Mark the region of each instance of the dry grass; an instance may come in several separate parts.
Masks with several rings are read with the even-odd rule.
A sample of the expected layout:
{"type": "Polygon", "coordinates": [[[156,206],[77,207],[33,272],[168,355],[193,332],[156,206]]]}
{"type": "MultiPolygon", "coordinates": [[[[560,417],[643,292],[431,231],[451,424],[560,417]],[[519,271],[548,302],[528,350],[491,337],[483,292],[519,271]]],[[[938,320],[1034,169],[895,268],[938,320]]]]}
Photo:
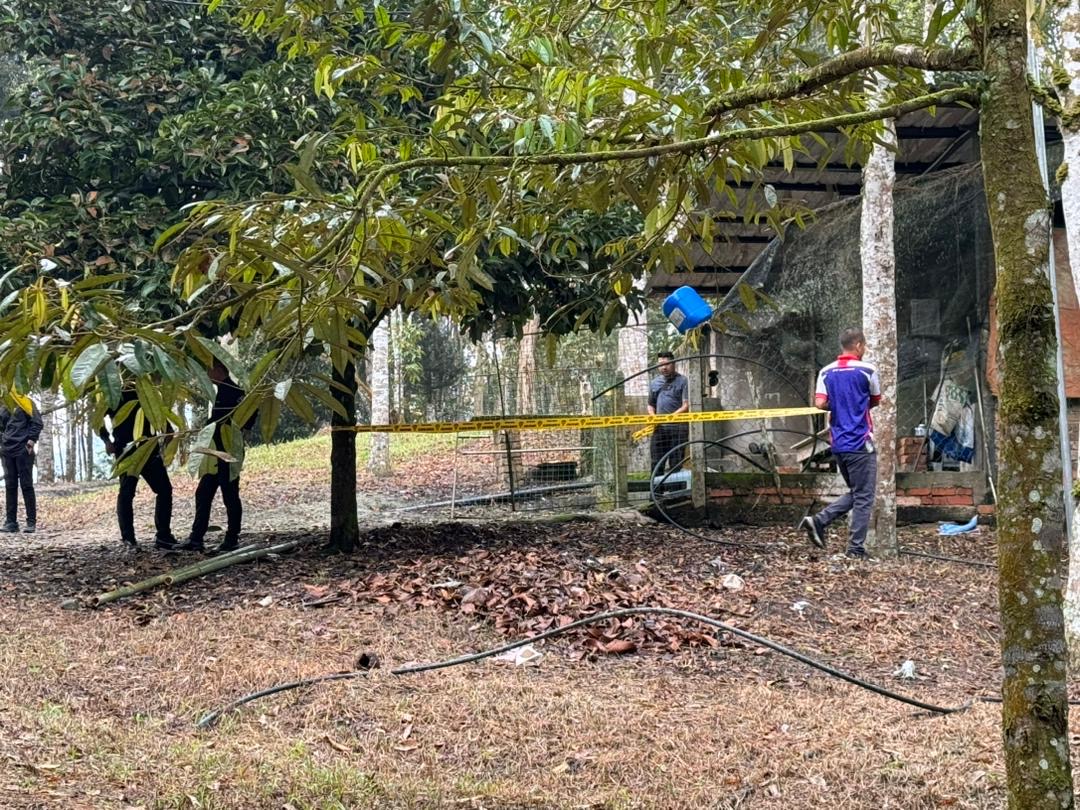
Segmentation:
{"type": "MultiPolygon", "coordinates": [[[[540,667],[524,669],[493,661],[423,675],[394,678],[388,669],[408,661],[439,659],[504,641],[484,617],[463,615],[455,606],[377,605],[354,591],[371,573],[403,569],[482,578],[492,572],[464,567],[465,549],[483,544],[494,562],[557,557],[565,569],[600,564],[625,570],[641,559],[683,607],[711,611],[860,675],[932,702],[952,705],[993,691],[998,677],[993,572],[911,559],[874,566],[841,564],[811,555],[790,531],[727,530],[724,538],[788,542],[787,547],[763,553],[721,547],[658,528],[606,524],[523,529],[510,527],[380,530],[353,558],[323,557],[312,549],[293,558],[235,569],[95,611],[61,609],[62,600],[159,571],[172,563],[151,553],[127,559],[111,541],[111,491],[64,500],[45,499],[44,512],[91,528],[0,540],[0,807],[9,808],[595,808],[998,808],[1004,801],[998,707],[984,703],[963,714],[934,719],[745,645],[574,660],[572,641],[548,642],[540,667]],[[202,714],[250,691],[283,681],[351,668],[365,650],[377,653],[384,666],[361,678],[258,700],[204,733],[194,728],[202,714]],[[326,608],[304,607],[304,583],[352,595],[326,608]],[[733,594],[718,587],[717,558],[746,579],[747,589],[733,594]],[[901,683],[890,674],[906,657],[916,659],[921,680],[901,683]],[[812,605],[800,615],[790,608],[799,599],[812,605]]],[[[289,469],[287,491],[265,471],[252,471],[266,490],[245,490],[254,503],[296,504],[305,472],[289,469]]],[[[945,553],[986,557],[990,537],[948,539],[945,553]]],[[[908,530],[904,542],[933,549],[939,541],[927,533],[908,530]]]]}
{"type": "Polygon", "coordinates": [[[173,615],[141,626],[131,613],[39,615],[31,627],[6,615],[0,627],[4,740],[0,752],[10,763],[0,794],[5,807],[437,807],[793,807],[999,807],[1001,771],[995,709],[986,705],[954,719],[913,718],[905,708],[817,677],[799,689],[758,679],[725,679],[723,668],[654,660],[560,663],[557,647],[536,670],[493,663],[402,679],[380,669],[366,679],[295,692],[255,704],[209,732],[197,733],[192,724],[205,709],[260,685],[349,667],[357,652],[375,647],[387,662],[440,656],[491,642],[433,614],[402,615],[391,625],[361,613],[329,615],[294,609],[244,609],[173,615]]]}

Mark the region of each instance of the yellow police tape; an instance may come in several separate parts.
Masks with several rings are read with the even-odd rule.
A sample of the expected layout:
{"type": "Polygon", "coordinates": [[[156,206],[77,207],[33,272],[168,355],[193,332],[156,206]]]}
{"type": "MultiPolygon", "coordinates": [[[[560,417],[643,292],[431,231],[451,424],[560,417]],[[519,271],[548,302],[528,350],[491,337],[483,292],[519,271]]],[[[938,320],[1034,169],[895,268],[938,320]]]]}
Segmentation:
{"type": "Polygon", "coordinates": [[[777,418],[814,415],[822,413],[819,409],[812,407],[783,408],[723,411],[710,411],[682,414],[557,417],[480,418],[461,422],[435,422],[408,424],[359,425],[354,427],[335,428],[342,430],[352,430],[359,433],[450,433],[507,429],[514,430],[549,430],[671,424],[777,418]]]}

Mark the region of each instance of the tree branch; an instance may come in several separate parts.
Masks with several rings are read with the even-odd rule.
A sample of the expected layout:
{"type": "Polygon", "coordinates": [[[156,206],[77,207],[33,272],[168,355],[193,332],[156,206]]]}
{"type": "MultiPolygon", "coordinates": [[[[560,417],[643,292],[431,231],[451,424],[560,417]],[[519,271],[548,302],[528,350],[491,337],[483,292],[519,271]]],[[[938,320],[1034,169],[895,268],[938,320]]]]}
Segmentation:
{"type": "Polygon", "coordinates": [[[565,166],[630,161],[667,156],[698,153],[725,143],[742,140],[754,140],[834,130],[901,116],[907,113],[933,106],[961,101],[972,104],[978,104],[978,91],[970,87],[959,87],[936,92],[914,98],[883,108],[839,115],[817,120],[752,128],[727,130],[700,138],[635,148],[572,153],[550,153],[508,156],[496,155],[461,155],[424,157],[385,165],[374,172],[364,185],[356,204],[356,210],[364,210],[381,183],[390,175],[418,168],[472,166],[493,168],[544,165],[565,166]]]}
{"type": "Polygon", "coordinates": [[[876,45],[859,48],[824,62],[805,72],[796,74],[785,80],[757,84],[726,94],[706,107],[705,113],[708,118],[713,118],[722,113],[759,103],[786,99],[806,94],[838,80],[867,69],[886,66],[955,71],[978,70],[982,66],[974,49],[958,49],[943,47],[926,48],[912,45],[876,45]]]}

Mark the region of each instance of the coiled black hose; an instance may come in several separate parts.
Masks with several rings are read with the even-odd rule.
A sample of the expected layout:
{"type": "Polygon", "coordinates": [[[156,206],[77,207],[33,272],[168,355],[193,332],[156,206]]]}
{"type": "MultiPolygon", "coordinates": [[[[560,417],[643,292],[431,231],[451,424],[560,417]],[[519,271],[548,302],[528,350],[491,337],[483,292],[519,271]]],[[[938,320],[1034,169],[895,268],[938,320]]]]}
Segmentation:
{"type": "MultiPolygon", "coordinates": [[[[437,662],[404,666],[391,670],[392,675],[406,675],[438,670],[475,662],[530,644],[549,639],[591,624],[638,615],[665,615],[699,622],[785,655],[834,677],[887,698],[939,715],[953,714],[970,708],[970,702],[958,706],[948,707],[932,704],[894,692],[882,686],[858,678],[769,639],[701,614],[673,608],[640,606],[607,611],[583,618],[565,625],[494,648],[437,662]]],[[[368,669],[349,672],[340,672],[279,685],[244,696],[222,708],[210,712],[198,721],[197,728],[203,729],[211,727],[225,714],[259,698],[325,682],[353,679],[367,675],[368,669]]]]}

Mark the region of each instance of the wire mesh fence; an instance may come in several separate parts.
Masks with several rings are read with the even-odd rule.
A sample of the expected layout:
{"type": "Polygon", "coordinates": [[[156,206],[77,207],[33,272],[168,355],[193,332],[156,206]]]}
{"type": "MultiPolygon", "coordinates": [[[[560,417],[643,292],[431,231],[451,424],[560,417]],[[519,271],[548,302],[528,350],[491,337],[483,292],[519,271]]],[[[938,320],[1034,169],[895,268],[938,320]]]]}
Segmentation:
{"type": "MultiPolygon", "coordinates": [[[[468,373],[455,383],[455,396],[441,399],[441,417],[644,414],[657,350],[676,348],[679,372],[688,376],[692,410],[732,410],[804,406],[812,402],[818,370],[836,358],[838,332],[863,320],[858,204],[849,201],[818,212],[815,227],[770,244],[742,278],[762,293],[766,302],[752,308],[736,291],[715,304],[737,332],[707,334],[695,346],[686,343],[652,313],[645,325],[628,327],[608,337],[576,336],[559,344],[556,363],[548,363],[537,335],[473,348],[468,373]]],[[[979,172],[966,169],[941,173],[896,186],[897,381],[895,394],[898,472],[992,470],[994,462],[993,403],[984,383],[992,350],[988,323],[994,264],[979,172]]],[[[708,473],[781,474],[832,470],[823,418],[802,416],[782,419],[728,421],[648,431],[641,425],[605,430],[522,431],[458,436],[439,476],[452,483],[449,510],[488,508],[511,509],[605,508],[648,499],[659,456],[679,438],[691,439],[696,468],[708,473]]],[[[668,458],[662,489],[673,490],[690,484],[686,459],[668,458]]],[[[879,347],[869,346],[870,361],[879,347]]]]}

